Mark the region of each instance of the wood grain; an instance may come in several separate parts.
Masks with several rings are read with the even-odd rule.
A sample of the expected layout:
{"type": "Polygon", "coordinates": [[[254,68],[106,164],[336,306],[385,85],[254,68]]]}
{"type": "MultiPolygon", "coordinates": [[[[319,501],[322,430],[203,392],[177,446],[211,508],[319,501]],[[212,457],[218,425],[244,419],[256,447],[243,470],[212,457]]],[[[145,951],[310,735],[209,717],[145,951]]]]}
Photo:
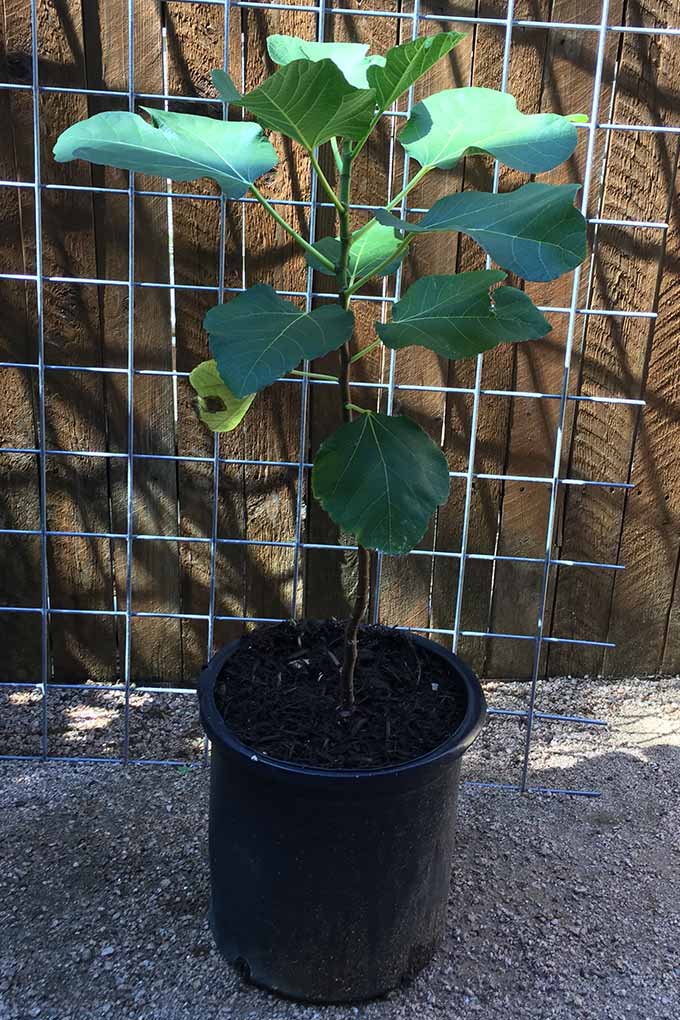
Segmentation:
{"type": "MultiPolygon", "coordinates": [[[[548,627],[553,636],[615,640],[615,653],[552,645],[545,666],[552,673],[680,669],[680,565],[676,312],[678,264],[677,139],[649,133],[599,133],[590,212],[606,217],[662,220],[671,212],[669,233],[600,227],[590,289],[585,266],[581,299],[593,308],[659,309],[657,322],[590,316],[577,324],[571,395],[648,397],[648,411],[570,400],[561,470],[570,477],[634,481],[634,490],[560,489],[554,555],[626,564],[622,574],[567,567],[551,572],[548,627]]],[[[134,530],[140,534],[205,539],[212,530],[213,438],[196,417],[186,373],[208,354],[202,316],[216,300],[220,258],[227,292],[262,281],[287,291],[305,292],[307,267],[288,237],[253,203],[225,205],[224,251],[220,252],[220,201],[212,183],[174,185],[171,215],[165,198],[136,196],[135,280],[178,283],[173,305],[167,288],[135,288],[135,368],[181,375],[134,377],[135,452],[169,456],[166,461],[134,460],[134,530]]],[[[127,287],[45,283],[45,347],[47,360],[70,368],[46,373],[47,444],[121,457],[48,457],[48,525],[55,530],[126,534],[127,376],[82,372],[89,366],[124,370],[127,362],[127,287]]],[[[294,539],[299,457],[309,460],[340,418],[333,387],[311,385],[307,433],[300,448],[301,385],[283,382],[260,394],[240,430],[220,439],[217,566],[215,612],[226,617],[287,617],[292,609],[293,551],[270,543],[294,539]],[[291,461],[291,468],[228,461],[291,461]]],[[[217,5],[136,0],[135,87],[139,90],[212,98],[210,69],[223,63],[223,9],[217,5]]],[[[40,77],[42,83],[127,91],[126,0],[39,0],[40,77]]],[[[94,195],[49,189],[43,199],[45,274],[127,280],[127,195],[94,195]]],[[[589,111],[597,42],[595,32],[514,28],[509,87],[522,111],[589,111]]],[[[599,118],[663,125],[677,123],[679,59],[674,39],[608,34],[599,118]]],[[[550,476],[558,401],[481,396],[475,471],[550,476]]],[[[205,616],[210,609],[210,542],[134,541],[132,610],[205,616]]],[[[550,489],[543,484],[474,480],[468,552],[542,557],[550,489]]],[[[49,541],[50,597],[54,606],[105,610],[125,604],[125,541],[62,537],[49,541]]],[[[449,629],[453,625],[458,569],[455,556],[385,558],[378,614],[385,623],[449,629]]],[[[464,629],[532,634],[536,623],[541,566],[472,560],[467,562],[462,621],[464,629]]],[[[136,682],[191,683],[208,654],[205,620],[134,619],[131,674],[136,682]]],[[[125,624],[105,617],[55,616],[50,623],[51,670],[56,680],[113,679],[119,674],[125,624]]],[[[273,68],[264,54],[266,35],[277,32],[317,38],[315,12],[232,8],[229,17],[229,67],[238,83],[251,89],[273,68]]],[[[549,340],[499,349],[484,358],[483,388],[559,393],[567,318],[552,314],[549,340]]],[[[42,171],[46,183],[127,187],[127,174],[82,163],[56,165],[50,155],[55,137],[71,121],[107,109],[127,109],[127,99],[47,93],[41,97],[42,171]]],[[[396,389],[394,411],[411,414],[442,445],[455,472],[466,468],[472,406],[471,395],[396,389]]],[[[500,86],[504,27],[483,25],[467,29],[468,37],[417,86],[416,96],[457,85],[500,86]]],[[[333,549],[302,554],[296,610],[311,616],[343,615],[354,592],[353,556],[333,549]]],[[[37,444],[36,371],[3,368],[0,444],[32,448],[37,444]]],[[[36,529],[41,521],[36,456],[1,455],[2,527],[36,529]]],[[[34,273],[33,192],[0,188],[3,272],[34,273]]],[[[1,604],[39,605],[40,538],[0,536],[1,604]]],[[[2,280],[1,360],[36,361],[35,287],[2,280]]],[[[1,148],[3,179],[32,180],[31,95],[0,91],[0,105],[10,129],[1,148]]],[[[484,267],[484,254],[466,238],[424,236],[404,266],[403,288],[418,275],[484,267]]],[[[2,679],[39,679],[40,616],[0,612],[6,651],[2,679]]],[[[4,80],[30,84],[30,12],[24,0],[2,0],[0,58],[4,80]]],[[[396,384],[470,388],[475,362],[447,363],[421,348],[398,353],[396,384]]],[[[522,677],[531,671],[532,643],[470,638],[459,649],[482,675],[522,677]]],[[[381,205],[387,193],[393,120],[386,118],[356,164],[354,201],[381,205]]],[[[323,38],[369,42],[375,53],[411,36],[410,20],[327,14],[323,38]]],[[[442,193],[491,187],[492,161],[474,159],[452,172],[432,174],[409,198],[409,207],[429,207],[442,193]]],[[[271,199],[307,199],[308,162],[294,144],[273,136],[282,161],[261,183],[271,199]]],[[[450,499],[435,517],[420,549],[445,554],[459,550],[466,485],[454,479],[450,499]]],[[[648,25],[676,24],[670,0],[614,1],[609,21],[648,25]]],[[[302,539],[312,543],[347,542],[313,500],[304,475],[302,539]]],[[[521,0],[514,11],[519,18],[574,20],[568,0],[521,0]]],[[[526,288],[541,305],[568,306],[571,279],[526,288]]],[[[380,302],[356,301],[357,347],[371,341],[380,302]]],[[[389,362],[376,352],[355,367],[356,380],[385,384],[389,362]]],[[[504,18],[508,6],[500,0],[468,0],[455,8],[462,15],[504,18]]],[[[585,132],[571,162],[544,178],[556,182],[583,179],[585,132]]],[[[384,407],[384,389],[355,388],[357,403],[384,407]]],[[[244,625],[234,620],[216,626],[216,644],[242,633],[244,625]]],[[[281,207],[301,233],[310,229],[306,208],[281,207]]],[[[221,117],[222,105],[195,107],[176,101],[169,108],[221,117]]],[[[578,19],[597,23],[600,0],[583,0],[578,19]]],[[[331,209],[317,215],[317,237],[336,232],[331,209]]],[[[381,9],[410,14],[413,0],[384,0],[381,9]]],[[[523,184],[523,174],[502,170],[501,191],[523,184]]],[[[445,16],[451,5],[425,0],[420,13],[445,16]]],[[[166,181],[138,176],[137,189],[166,190],[166,181]]],[[[403,163],[397,142],[391,187],[398,190],[403,163]]],[[[421,23],[420,34],[459,26],[435,21],[421,23]]],[[[337,371],[335,355],[315,364],[318,371],[337,371]]],[[[329,277],[316,275],[315,290],[333,290],[329,277]]],[[[365,10],[358,0],[333,5],[365,10]]]]}
{"type": "MultiPolygon", "coordinates": [[[[38,458],[29,454],[1,454],[0,459],[0,527],[10,529],[35,529],[40,527],[38,458]]],[[[38,445],[37,379],[35,371],[9,368],[0,369],[0,384],[3,399],[0,414],[0,446],[33,449],[38,445]]],[[[35,273],[34,206],[32,191],[25,189],[0,188],[0,260],[4,273],[35,273]]],[[[40,538],[29,536],[0,536],[0,605],[40,607],[40,538]]],[[[4,312],[0,318],[0,360],[35,363],[38,354],[35,339],[35,285],[6,280],[0,281],[0,303],[4,312]]],[[[9,127],[0,150],[0,172],[5,180],[33,181],[32,102],[30,94],[1,90],[0,109],[3,123],[9,127]]],[[[0,635],[5,655],[0,677],[4,681],[37,682],[41,677],[40,615],[0,613],[0,635]]],[[[0,70],[3,80],[25,85],[31,82],[30,12],[21,0],[3,0],[0,21],[0,70]]]]}
{"type": "MultiPolygon", "coordinates": [[[[451,625],[435,619],[434,606],[438,603],[435,582],[438,568],[454,564],[453,560],[411,555],[405,558],[384,558],[380,606],[382,620],[388,624],[428,628],[451,625]]],[[[414,244],[404,265],[401,292],[405,293],[410,284],[421,275],[454,272],[458,253],[458,237],[422,235],[414,244]]],[[[395,360],[394,382],[398,386],[437,386],[458,385],[449,383],[449,363],[421,346],[399,351],[395,360]]],[[[414,102],[434,92],[467,84],[470,80],[472,57],[472,34],[464,40],[430,70],[414,87],[414,102]]],[[[407,414],[418,422],[439,446],[444,442],[443,420],[446,416],[447,396],[436,392],[396,389],[393,412],[407,414]]],[[[462,187],[463,175],[459,167],[451,171],[434,171],[408,197],[408,208],[429,208],[439,197],[458,191],[462,187]]],[[[455,494],[433,519],[418,547],[421,552],[443,549],[441,532],[442,520],[451,509],[455,494]]],[[[402,149],[397,141],[392,193],[398,192],[402,184],[402,149]]],[[[457,27],[435,22],[424,22],[419,29],[420,36],[457,27]]],[[[444,12],[441,3],[421,4],[421,14],[434,15],[444,12]]],[[[399,42],[406,42],[412,35],[412,23],[403,21],[399,42]]],[[[385,353],[381,367],[383,381],[389,381],[389,352],[385,353]]],[[[449,460],[451,469],[460,468],[455,450],[449,460]]],[[[402,5],[405,11],[413,11],[413,3],[402,5]]],[[[411,164],[410,177],[418,170],[417,164],[411,164]]],[[[406,110],[405,97],[398,106],[406,110]]],[[[472,4],[462,10],[473,13],[472,4]]],[[[444,636],[443,643],[451,643],[444,636]]]]}
{"type": "MultiPolygon", "coordinates": [[[[505,465],[507,436],[511,415],[511,402],[506,398],[494,398],[482,395],[480,402],[474,470],[480,473],[502,473],[505,465]]],[[[517,96],[519,108],[530,113],[537,109],[540,84],[540,70],[545,42],[544,33],[532,31],[514,34],[508,88],[517,96]]],[[[496,548],[503,489],[500,482],[476,478],[472,484],[467,552],[474,554],[493,554],[496,548]]],[[[466,562],[461,621],[462,629],[486,632],[490,628],[490,602],[494,568],[489,561],[471,559],[466,562]]],[[[470,82],[474,86],[500,88],[506,30],[501,26],[479,26],[475,29],[470,82]]],[[[445,448],[457,452],[456,470],[467,470],[473,402],[472,395],[449,397],[445,423],[445,448]]],[[[459,567],[455,560],[442,560],[435,565],[435,607],[440,627],[453,627],[459,567]]],[[[452,499],[444,512],[440,511],[438,540],[441,548],[461,549],[466,483],[461,480],[454,483],[452,499]]],[[[482,381],[484,389],[513,389],[516,352],[509,345],[485,354],[482,381]]],[[[463,169],[462,186],[467,190],[491,190],[493,179],[492,160],[467,159],[463,169]]],[[[496,650],[496,644],[485,639],[462,637],[458,650],[480,671],[484,671],[486,661],[496,650]]],[[[485,255],[469,238],[461,237],[459,243],[457,271],[484,269],[485,255]]],[[[475,360],[465,362],[450,364],[447,385],[474,387],[475,360]]],[[[502,167],[499,183],[500,190],[509,190],[523,182],[522,175],[502,167]]],[[[506,5],[499,3],[479,4],[479,14],[483,17],[505,17],[506,5]]],[[[516,17],[528,16],[521,4],[516,17]]],[[[541,13],[533,8],[535,17],[541,13]]]]}
{"type": "MultiPolygon", "coordinates": [[[[294,538],[298,474],[297,469],[265,466],[246,467],[243,537],[265,542],[290,541],[294,538]]],[[[257,398],[258,418],[247,419],[242,438],[244,459],[298,462],[300,455],[299,429],[302,387],[291,383],[280,383],[259,394],[257,398]]],[[[304,291],[307,277],[305,260],[297,247],[263,209],[252,205],[246,214],[245,241],[247,251],[256,253],[255,258],[247,257],[245,284],[267,283],[279,290],[304,291]]],[[[264,545],[248,547],[245,567],[244,616],[277,618],[290,616],[292,600],[293,552],[288,548],[264,545]]],[[[276,68],[265,56],[267,34],[280,33],[315,38],[316,17],[305,12],[248,10],[242,11],[243,52],[243,85],[247,90],[254,87],[276,68]]],[[[279,165],[263,180],[263,190],[269,198],[303,200],[309,195],[310,180],[308,159],[295,143],[276,135],[272,138],[280,157],[279,165]]],[[[300,207],[282,209],[285,215],[304,236],[309,232],[308,211],[300,207]]],[[[298,593],[298,611],[305,596],[301,589],[298,593]]]]}
{"type": "Polygon", "coordinates": [[[603,671],[606,675],[627,674],[633,669],[642,673],[675,672],[680,666],[680,632],[677,602],[677,574],[680,551],[680,444],[678,440],[680,396],[680,351],[677,334],[677,312],[680,290],[678,263],[680,252],[680,198],[677,169],[678,150],[668,156],[676,163],[675,179],[670,196],[668,237],[660,267],[660,294],[657,308],[658,318],[652,328],[651,348],[646,380],[646,407],[641,411],[630,473],[634,486],[627,496],[618,559],[626,568],[615,576],[607,637],[617,645],[605,655],[603,671]]]}
{"type": "MultiPolygon", "coordinates": [[[[609,136],[602,216],[660,221],[666,214],[674,164],[675,140],[668,141],[663,134],[614,132],[609,136]]],[[[616,123],[675,123],[673,95],[677,87],[678,60],[675,47],[669,37],[623,35],[612,116],[616,123]]],[[[643,390],[650,340],[649,323],[641,319],[589,316],[582,347],[580,392],[588,395],[639,397],[643,390]]],[[[595,308],[649,310],[655,306],[662,244],[630,229],[606,227],[598,231],[590,305],[595,308]]],[[[571,477],[623,482],[628,478],[638,413],[635,407],[580,402],[576,412],[568,470],[571,477]]],[[[569,490],[565,497],[561,550],[565,558],[616,562],[625,504],[624,489],[592,488],[569,490]]],[[[559,575],[552,626],[554,634],[598,640],[606,639],[614,581],[611,571],[563,570],[559,575]]],[[[602,672],[603,650],[582,648],[578,651],[557,647],[550,652],[550,672],[602,672]]],[[[662,19],[667,5],[651,2],[628,8],[626,16],[638,25],[641,15],[662,19]]]]}
{"type": "MultiPolygon", "coordinates": [[[[586,113],[590,111],[597,38],[595,34],[553,30],[533,36],[535,45],[526,47],[518,77],[534,84],[520,89],[528,112],[586,113]]],[[[552,477],[559,408],[559,399],[510,398],[505,469],[506,474],[548,478],[552,477]]],[[[544,556],[551,487],[539,482],[510,482],[504,483],[498,545],[498,554],[531,558],[544,556]]],[[[490,628],[499,633],[534,634],[538,622],[543,564],[499,562],[494,581],[490,628]]],[[[562,313],[547,314],[553,330],[544,340],[515,346],[514,390],[558,395],[561,390],[568,317],[562,313]]],[[[490,675],[516,677],[531,676],[534,651],[532,641],[492,641],[485,669],[490,675]]],[[[571,273],[551,283],[522,285],[538,305],[566,308],[570,305],[573,283],[571,273]]],[[[576,150],[568,162],[541,178],[556,184],[583,180],[586,143],[585,131],[580,133],[576,150]]],[[[606,42],[605,64],[599,109],[604,115],[610,98],[616,39],[610,38],[606,42]]],[[[540,9],[544,19],[558,21],[571,21],[571,5],[559,2],[540,9]]],[[[601,5],[593,0],[582,8],[583,21],[597,23],[601,5]]],[[[593,169],[595,192],[603,152],[598,149],[593,169]]],[[[565,434],[570,435],[572,404],[568,406],[565,434]]],[[[622,5],[613,5],[610,16],[616,21],[622,5]]],[[[518,87],[511,82],[510,92],[518,87]]]]}
{"type": "MultiPolygon", "coordinates": [[[[106,452],[105,381],[97,372],[78,372],[77,366],[96,368],[105,363],[96,288],[85,283],[44,283],[44,340],[46,364],[74,366],[69,371],[46,370],[45,383],[46,446],[51,449],[106,452]]],[[[107,462],[104,457],[54,456],[47,457],[47,526],[51,531],[105,533],[111,531],[107,462]]],[[[52,607],[79,610],[113,609],[113,579],[111,545],[107,538],[54,537],[48,539],[49,593],[52,607]]],[[[43,274],[77,279],[97,276],[91,194],[47,189],[42,193],[43,274]]],[[[67,683],[115,678],[115,624],[111,617],[60,615],[50,617],[50,639],[54,676],[67,683]]],[[[82,5],[75,0],[63,4],[59,12],[46,0],[38,5],[38,34],[42,85],[87,86],[87,73],[82,5]]],[[[45,93],[40,100],[42,182],[89,187],[92,181],[90,166],[82,161],[56,165],[51,150],[61,130],[87,115],[87,99],[82,95],[45,93]]]]}
{"type": "MultiPolygon", "coordinates": [[[[173,185],[173,193],[209,196],[209,200],[177,198],[172,202],[174,271],[177,284],[182,288],[175,295],[176,364],[178,372],[188,372],[208,356],[207,337],[201,325],[206,311],[218,301],[217,291],[193,291],[192,285],[217,287],[219,275],[220,204],[216,187],[205,180],[173,185]]],[[[209,70],[223,65],[224,13],[216,6],[167,3],[168,92],[179,95],[214,97],[209,70]]],[[[213,461],[199,462],[179,461],[177,469],[180,535],[204,539],[212,534],[213,461]]],[[[179,553],[182,612],[207,615],[210,609],[211,548],[205,543],[181,543],[179,553]]],[[[198,420],[194,406],[194,392],[185,378],[178,381],[177,455],[213,458],[213,436],[198,420]]],[[[227,545],[217,546],[217,611],[231,615],[242,615],[242,577],[245,561],[242,550],[227,545]]],[[[219,471],[219,535],[230,537],[238,536],[243,500],[243,477],[238,468],[219,471]]],[[[185,619],[182,624],[183,681],[190,682],[207,658],[207,623],[185,619]]],[[[226,286],[241,286],[239,256],[241,207],[234,203],[225,204],[226,286]]],[[[231,13],[235,39],[232,54],[238,67],[240,14],[231,13]]],[[[221,455],[239,456],[240,438],[237,434],[234,444],[221,440],[221,455]]],[[[222,116],[221,105],[191,109],[204,115],[222,116]]],[[[239,635],[241,627],[222,630],[223,640],[239,635]]],[[[190,109],[186,104],[174,103],[173,108],[180,112],[190,109]]]]}
{"type": "MultiPolygon", "coordinates": [[[[175,454],[172,384],[168,378],[134,375],[134,409],[133,532],[142,535],[176,535],[177,521],[176,470],[173,462],[144,460],[138,454],[175,454]]],[[[86,4],[87,71],[90,88],[128,89],[127,6],[123,0],[114,3],[86,4]]],[[[133,541],[131,609],[135,612],[179,612],[178,557],[175,542],[133,541]]],[[[181,679],[181,636],[179,620],[133,618],[130,676],[140,683],[161,683],[181,679]]],[[[166,289],[136,287],[134,295],[134,370],[170,370],[172,366],[169,295],[166,289]]],[[[135,196],[135,282],[168,282],[167,208],[163,199],[135,196]]],[[[105,279],[128,279],[128,196],[98,196],[94,204],[98,276],[105,279]]],[[[135,90],[160,93],[162,86],[161,4],[152,0],[137,0],[135,8],[135,90]]],[[[98,297],[107,366],[126,367],[127,361],[128,305],[126,287],[101,287],[98,297]]],[[[113,451],[127,452],[128,393],[126,375],[108,377],[106,399],[109,444],[113,451]]],[[[109,464],[113,532],[125,535],[127,527],[127,468],[125,459],[115,459],[109,464]]],[[[119,540],[113,545],[117,595],[120,608],[126,608],[125,541],[119,540]]],[[[118,188],[127,187],[127,174],[107,168],[93,168],[94,182],[118,188]]],[[[165,181],[140,175],[135,180],[136,190],[164,190],[165,181]]],[[[113,105],[110,99],[90,98],[90,114],[113,105]]],[[[122,622],[117,635],[121,649],[124,637],[122,622]]],[[[117,108],[127,109],[127,101],[118,101],[117,108]]]]}

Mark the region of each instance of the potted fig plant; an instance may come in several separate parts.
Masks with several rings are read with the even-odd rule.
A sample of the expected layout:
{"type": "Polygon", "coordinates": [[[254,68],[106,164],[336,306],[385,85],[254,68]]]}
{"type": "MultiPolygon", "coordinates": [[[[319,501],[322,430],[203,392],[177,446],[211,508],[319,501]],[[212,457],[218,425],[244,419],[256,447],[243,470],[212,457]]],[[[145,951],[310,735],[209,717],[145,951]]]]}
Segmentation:
{"type": "Polygon", "coordinates": [[[526,293],[506,284],[506,271],[531,281],[548,281],[574,269],[585,257],[585,220],[573,203],[578,186],[530,182],[507,194],[464,191],[441,198],[417,221],[394,217],[403,198],[429,173],[455,166],[463,157],[490,156],[529,175],[548,171],[569,157],[576,146],[575,117],[521,114],[510,94],[474,87],[443,90],[416,103],[398,138],[416,170],[401,193],[360,223],[352,204],[352,167],[383,113],[463,37],[447,31],[396,46],[383,56],[367,54],[367,46],[271,36],[267,49],[278,70],[252,91],[242,95],[223,70],[212,74],[223,103],[250,113],[255,120],[221,120],[148,108],[149,120],[130,112],[101,113],[65,130],[54,147],[56,160],[80,159],[180,181],[211,177],[228,199],[240,199],[249,192],[302,248],[312,268],[336,280],[337,301],[305,310],[262,283],[211,309],[204,320],[212,356],[190,374],[203,421],[216,432],[237,429],[257,393],[288,373],[312,375],[305,363],[338,352],[338,428],[317,449],[310,478],[313,495],[342,531],[354,535],[357,543],[356,600],[348,622],[301,620],[260,628],[217,652],[199,679],[201,718],[212,742],[210,823],[211,923],[219,949],[258,983],[293,997],[324,1002],[361,1000],[383,993],[426,964],[436,946],[444,924],[461,756],[481,729],[486,707],[479,683],[468,667],[442,647],[420,637],[363,623],[371,590],[371,551],[404,555],[421,539],[434,510],[448,498],[449,470],[445,454],[423,429],[404,415],[388,415],[355,403],[350,375],[353,362],[380,343],[393,350],[416,344],[448,359],[468,358],[499,344],[540,339],[552,328],[526,293]],[[419,233],[462,232],[475,240],[499,268],[418,278],[393,306],[390,321],[376,324],[377,339],[356,350],[351,300],[372,279],[395,272],[419,233]],[[337,211],[338,233],[313,243],[301,236],[260,191],[255,181],[279,160],[264,130],[284,135],[307,153],[324,193],[337,211]],[[334,172],[325,175],[317,153],[326,145],[334,172]]]}

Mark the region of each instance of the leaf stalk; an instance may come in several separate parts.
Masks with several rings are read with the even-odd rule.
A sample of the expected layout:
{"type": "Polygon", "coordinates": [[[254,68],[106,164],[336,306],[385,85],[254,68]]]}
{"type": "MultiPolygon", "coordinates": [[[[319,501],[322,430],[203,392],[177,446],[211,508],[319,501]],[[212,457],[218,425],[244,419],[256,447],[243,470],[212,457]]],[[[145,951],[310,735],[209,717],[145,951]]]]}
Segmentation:
{"type": "Polygon", "coordinates": [[[351,365],[362,359],[378,347],[382,342],[380,338],[378,338],[365,347],[360,350],[353,355],[350,360],[351,365]]]}
{"type": "Polygon", "coordinates": [[[308,242],[279,214],[275,208],[264,196],[254,184],[250,184],[250,188],[251,192],[255,198],[272,217],[307,253],[311,255],[319,262],[323,264],[330,270],[335,271],[335,266],[329,259],[316,249],[308,242]]]}
{"type": "Polygon", "coordinates": [[[297,370],[293,369],[289,374],[294,376],[338,383],[339,381],[338,377],[333,375],[319,373],[303,370],[297,370]]]}
{"type": "Polygon", "coordinates": [[[310,160],[315,171],[319,182],[340,215],[342,211],[342,205],[340,200],[326,177],[314,151],[309,151],[310,160]]]}

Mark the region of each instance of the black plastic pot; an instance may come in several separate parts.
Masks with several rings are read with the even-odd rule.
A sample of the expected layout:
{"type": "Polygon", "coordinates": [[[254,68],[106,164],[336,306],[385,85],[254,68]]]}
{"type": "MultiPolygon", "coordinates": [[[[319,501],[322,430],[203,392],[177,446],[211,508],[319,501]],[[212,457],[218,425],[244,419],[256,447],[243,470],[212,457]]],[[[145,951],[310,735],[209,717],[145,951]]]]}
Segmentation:
{"type": "Polygon", "coordinates": [[[210,813],[211,926],[219,951],[258,984],[295,999],[329,1003],[367,1000],[383,994],[425,966],[436,948],[445,924],[461,757],[482,729],[486,708],[479,681],[461,660],[427,639],[416,637],[418,643],[447,661],[468,700],[464,721],[446,742],[425,756],[396,766],[369,770],[327,770],[288,763],[256,755],[231,734],[215,704],[214,688],[224,662],[238,648],[238,640],[217,652],[199,679],[201,721],[212,743],[210,813]]]}

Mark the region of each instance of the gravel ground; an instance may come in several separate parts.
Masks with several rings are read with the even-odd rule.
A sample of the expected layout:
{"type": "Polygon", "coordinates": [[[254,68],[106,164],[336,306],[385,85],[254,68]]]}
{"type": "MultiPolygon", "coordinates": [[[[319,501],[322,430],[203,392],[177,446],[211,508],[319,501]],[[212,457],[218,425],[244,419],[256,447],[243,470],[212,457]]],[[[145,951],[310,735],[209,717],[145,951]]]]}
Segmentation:
{"type": "MultiPolygon", "coordinates": [[[[680,680],[581,681],[569,678],[542,685],[541,709],[602,716],[611,721],[609,730],[537,722],[531,781],[536,786],[601,788],[601,799],[521,795],[468,787],[461,799],[447,937],[436,959],[411,986],[367,1006],[318,1008],[287,1003],[246,985],[215,953],[205,919],[207,904],[206,834],[207,773],[200,768],[7,762],[0,770],[0,882],[3,903],[0,936],[0,1020],[107,1020],[351,1020],[452,1020],[462,1015],[492,1020],[606,1020],[680,1020],[680,680]]],[[[119,745],[121,703],[116,693],[50,695],[50,750],[60,754],[116,754],[119,745]]],[[[145,756],[193,757],[201,746],[192,698],[134,696],[133,752],[145,756]]],[[[522,751],[522,724],[516,718],[495,716],[467,761],[467,778],[515,782],[522,751]]],[[[0,749],[5,753],[31,753],[39,736],[39,705],[32,693],[14,692],[0,706],[0,749]]],[[[524,684],[487,686],[495,706],[518,707],[526,696],[524,684]]]]}

